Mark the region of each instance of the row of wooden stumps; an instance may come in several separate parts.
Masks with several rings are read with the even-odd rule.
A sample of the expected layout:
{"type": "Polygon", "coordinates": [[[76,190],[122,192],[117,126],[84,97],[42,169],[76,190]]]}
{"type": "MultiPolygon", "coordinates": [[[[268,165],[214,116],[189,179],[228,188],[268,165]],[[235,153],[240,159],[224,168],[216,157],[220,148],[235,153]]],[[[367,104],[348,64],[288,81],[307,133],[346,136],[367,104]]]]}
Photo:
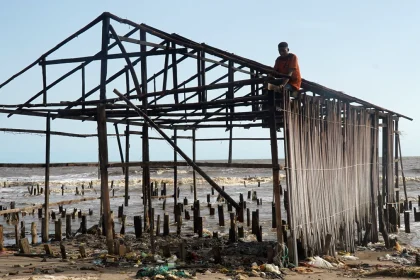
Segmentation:
{"type": "MultiPolygon", "coordinates": [[[[244,238],[244,230],[242,226],[237,226],[237,221],[244,223],[244,208],[247,212],[247,226],[249,227],[251,223],[251,216],[250,209],[246,207],[246,201],[243,200],[243,196],[241,193],[240,198],[240,206],[237,217],[234,213],[230,213],[230,239],[232,242],[236,242],[238,238],[244,238]]],[[[160,228],[161,216],[157,214],[156,227],[150,225],[150,222],[155,222],[154,209],[155,208],[151,207],[152,211],[151,215],[152,219],[149,220],[150,213],[147,213],[143,224],[141,216],[135,216],[133,221],[137,238],[141,236],[143,231],[142,225],[144,225],[155,229],[156,235],[160,235],[160,228]]],[[[181,234],[182,220],[182,212],[184,212],[184,220],[190,220],[191,218],[190,211],[183,207],[188,205],[188,200],[186,196],[182,203],[177,203],[174,207],[175,222],[177,226],[177,234],[181,234]]],[[[203,237],[203,218],[200,214],[200,203],[197,199],[190,208],[193,213],[193,227],[194,233],[197,233],[199,237],[203,237]]],[[[166,207],[166,185],[164,182],[161,192],[161,196],[158,196],[159,190],[156,182],[155,184],[151,183],[151,198],[163,199],[162,207],[164,211],[166,207]]],[[[257,236],[257,240],[262,241],[262,229],[259,225],[259,213],[258,210],[252,213],[252,232],[257,236]]],[[[223,204],[219,204],[217,208],[219,217],[219,226],[225,226],[225,220],[223,208],[223,204]]],[[[163,234],[164,236],[169,234],[169,214],[165,213],[163,219],[163,234]]],[[[258,199],[257,196],[256,191],[248,191],[248,198],[257,201],[257,205],[262,205],[262,199],[258,199]]],[[[207,193],[207,203],[209,210],[209,215],[211,216],[215,215],[215,208],[210,204],[211,195],[207,193]]],[[[233,206],[226,202],[228,212],[233,212],[233,206]]],[[[275,216],[275,208],[273,204],[273,216],[274,218],[273,227],[276,227],[275,216]]],[[[178,198],[180,193],[179,188],[177,188],[176,194],[178,198]]],[[[219,194],[217,201],[223,200],[219,194]]],[[[214,195],[214,188],[210,194],[214,195]]],[[[217,236],[219,236],[217,232],[212,233],[217,236]]],[[[193,192],[193,188],[191,186],[191,192],[193,192]]]]}
{"type": "MultiPolygon", "coordinates": [[[[55,229],[54,240],[58,241],[62,241],[62,222],[61,218],[64,218],[66,222],[65,234],[67,238],[71,238],[73,234],[71,226],[72,220],[76,220],[76,216],[81,220],[80,227],[76,232],[87,233],[87,215],[75,207],[71,212],[59,205],[59,212],[51,211],[48,217],[55,221],[55,229]]],[[[31,213],[21,212],[4,214],[4,218],[6,218],[8,223],[14,224],[15,230],[15,243],[16,247],[20,248],[23,253],[26,253],[26,248],[23,248],[27,241],[22,242],[21,241],[26,238],[26,226],[24,221],[20,221],[19,214],[20,214],[22,218],[29,214],[35,215],[35,208],[31,213]]],[[[31,230],[32,244],[38,243],[37,224],[36,222],[31,222],[31,230]]],[[[44,225],[45,216],[43,216],[43,210],[41,207],[37,212],[38,217],[41,221],[41,237],[45,230],[44,225]]],[[[0,247],[3,247],[3,226],[0,224],[0,247]]],[[[10,208],[15,209],[15,202],[11,202],[10,208]]],[[[89,209],[88,215],[93,215],[93,210],[89,209]]],[[[7,207],[0,206],[0,211],[7,207]]]]}
{"type": "MultiPolygon", "coordinates": [[[[36,186],[32,185],[31,186],[27,186],[27,189],[30,196],[34,196],[41,195],[44,193],[44,188],[38,184],[36,186]]],[[[85,193],[85,186],[86,185],[82,184],[80,190],[78,186],[75,187],[75,195],[84,195],[85,193]]],[[[93,183],[92,181],[88,183],[87,189],[93,189],[93,183]]],[[[62,183],[61,190],[61,195],[64,196],[65,185],[63,184],[62,183]]],[[[111,184],[111,189],[113,189],[113,180],[111,184]]]]}
{"type": "MultiPolygon", "coordinates": [[[[393,203],[388,203],[387,207],[384,210],[384,214],[386,214],[388,218],[389,222],[387,226],[388,232],[393,233],[398,232],[397,228],[400,228],[401,226],[400,214],[403,214],[403,220],[406,234],[411,232],[410,225],[410,214],[412,210],[414,217],[414,222],[420,222],[420,212],[417,212],[417,208],[413,206],[413,201],[403,201],[405,202],[393,203]]],[[[418,206],[420,209],[420,196],[418,196],[418,206]]]]}

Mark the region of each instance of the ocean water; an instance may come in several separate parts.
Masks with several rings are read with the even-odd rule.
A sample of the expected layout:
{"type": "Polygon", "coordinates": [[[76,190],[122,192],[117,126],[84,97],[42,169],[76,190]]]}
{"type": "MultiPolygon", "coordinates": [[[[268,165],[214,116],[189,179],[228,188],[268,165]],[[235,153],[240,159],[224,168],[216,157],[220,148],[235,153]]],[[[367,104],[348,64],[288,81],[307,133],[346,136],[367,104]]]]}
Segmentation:
{"type": "MultiPolygon", "coordinates": [[[[264,239],[275,239],[275,231],[271,227],[273,193],[271,169],[231,168],[215,168],[203,167],[202,169],[218,184],[225,187],[225,191],[238,201],[242,192],[248,208],[252,211],[259,210],[264,239]],[[258,197],[263,200],[262,205],[257,205],[256,201],[247,200],[247,191],[256,191],[258,197]]],[[[10,202],[15,201],[17,208],[25,207],[43,203],[44,195],[29,196],[28,187],[39,184],[42,188],[44,184],[44,168],[0,168],[0,205],[10,207],[10,202]]],[[[50,169],[50,202],[82,198],[82,196],[74,194],[76,187],[80,189],[83,183],[85,187],[85,197],[100,197],[100,184],[97,167],[58,167],[50,169]],[[89,182],[93,182],[93,189],[87,189],[89,182]],[[60,190],[63,184],[65,189],[63,197],[60,190]]],[[[134,233],[132,216],[139,215],[143,216],[143,210],[141,188],[142,169],[138,167],[130,167],[129,207],[124,207],[124,212],[127,216],[126,233],[134,233]]],[[[201,207],[201,215],[205,217],[203,227],[211,231],[218,231],[222,234],[228,234],[228,227],[219,227],[217,211],[217,191],[212,195],[210,203],[216,208],[215,216],[209,216],[209,209],[207,205],[207,194],[211,194],[211,186],[197,174],[197,192],[201,207]]],[[[405,157],[403,161],[409,199],[413,201],[413,207],[417,207],[418,195],[420,195],[420,157],[405,157]]],[[[183,202],[184,198],[188,199],[188,205],[183,208],[189,210],[192,218],[191,206],[193,201],[193,194],[191,190],[193,169],[189,167],[178,167],[178,185],[180,189],[180,196],[177,202],[183,202]]],[[[161,183],[167,182],[167,195],[173,194],[173,168],[152,168],[151,173],[151,181],[157,183],[160,194],[161,183]]],[[[89,209],[93,209],[93,216],[87,216],[88,227],[99,223],[100,199],[63,206],[71,211],[74,207],[87,213],[89,209]]],[[[398,235],[401,240],[413,246],[420,246],[419,230],[420,226],[414,223],[414,218],[412,213],[411,234],[404,233],[404,222],[398,235]]],[[[115,196],[120,196],[124,194],[124,176],[121,168],[110,168],[109,173],[109,181],[113,183],[115,196]]],[[[159,214],[162,222],[164,213],[170,213],[170,224],[174,221],[173,209],[174,201],[171,197],[166,202],[166,211],[162,210],[163,200],[153,199],[152,203],[155,210],[155,222],[159,214]]],[[[115,214],[115,231],[119,232],[121,225],[120,221],[117,217],[118,209],[124,202],[124,198],[112,198],[111,192],[111,208],[115,214]]],[[[4,225],[5,243],[14,244],[14,226],[7,223],[5,218],[0,217],[0,222],[4,225]]],[[[34,216],[30,215],[20,218],[25,222],[26,232],[29,237],[31,222],[37,222],[38,231],[40,234],[41,224],[36,211],[34,216]]],[[[266,159],[256,160],[236,160],[237,163],[269,163],[272,161],[266,159]]],[[[183,219],[183,231],[192,231],[192,220],[188,221],[183,219]]],[[[81,220],[76,217],[72,222],[72,231],[78,230],[81,220]]],[[[229,226],[229,216],[225,204],[225,224],[229,226]]],[[[50,219],[50,234],[53,234],[54,226],[54,221],[50,219]]],[[[281,172],[281,184],[285,185],[284,178],[285,174],[281,172]]],[[[246,211],[245,214],[245,232],[251,229],[246,226],[246,211]]],[[[171,232],[176,232],[176,227],[171,225],[171,232]]],[[[54,207],[50,209],[58,213],[58,207],[54,207]]],[[[286,218],[284,208],[281,217],[286,218]]],[[[402,182],[400,194],[403,199],[402,182]]]]}

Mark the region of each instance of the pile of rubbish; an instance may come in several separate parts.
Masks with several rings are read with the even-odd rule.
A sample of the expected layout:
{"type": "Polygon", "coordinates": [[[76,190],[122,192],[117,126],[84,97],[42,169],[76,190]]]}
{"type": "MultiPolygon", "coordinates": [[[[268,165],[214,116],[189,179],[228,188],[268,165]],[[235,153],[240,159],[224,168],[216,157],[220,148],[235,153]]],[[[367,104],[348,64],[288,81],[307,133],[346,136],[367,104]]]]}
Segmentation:
{"type": "Polygon", "coordinates": [[[155,279],[164,279],[175,280],[180,278],[178,277],[187,278],[192,278],[192,276],[189,272],[182,270],[171,269],[166,265],[159,265],[161,266],[149,267],[145,267],[140,269],[136,274],[136,278],[151,277],[155,279]]]}

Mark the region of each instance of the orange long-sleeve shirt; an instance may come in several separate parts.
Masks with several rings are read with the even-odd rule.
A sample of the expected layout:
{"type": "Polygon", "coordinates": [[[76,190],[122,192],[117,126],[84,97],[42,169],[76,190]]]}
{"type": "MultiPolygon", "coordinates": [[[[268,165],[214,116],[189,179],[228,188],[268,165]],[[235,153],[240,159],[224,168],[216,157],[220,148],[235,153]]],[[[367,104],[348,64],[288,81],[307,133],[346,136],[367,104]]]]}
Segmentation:
{"type": "Polygon", "coordinates": [[[296,55],[289,53],[288,55],[284,57],[280,56],[276,59],[274,69],[275,70],[282,74],[288,75],[290,69],[294,69],[290,81],[289,79],[289,84],[298,90],[301,86],[301,76],[299,67],[298,63],[298,59],[296,55]]]}

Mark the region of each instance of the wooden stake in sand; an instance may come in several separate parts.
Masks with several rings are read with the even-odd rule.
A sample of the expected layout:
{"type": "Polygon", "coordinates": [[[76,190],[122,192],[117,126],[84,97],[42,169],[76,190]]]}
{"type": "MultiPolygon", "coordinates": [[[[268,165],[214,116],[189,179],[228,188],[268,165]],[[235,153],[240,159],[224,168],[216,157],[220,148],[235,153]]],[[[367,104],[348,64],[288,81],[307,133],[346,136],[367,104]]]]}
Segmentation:
{"type": "Polygon", "coordinates": [[[36,222],[32,222],[31,225],[31,229],[32,243],[31,241],[32,245],[33,245],[37,243],[37,235],[36,222]]]}

